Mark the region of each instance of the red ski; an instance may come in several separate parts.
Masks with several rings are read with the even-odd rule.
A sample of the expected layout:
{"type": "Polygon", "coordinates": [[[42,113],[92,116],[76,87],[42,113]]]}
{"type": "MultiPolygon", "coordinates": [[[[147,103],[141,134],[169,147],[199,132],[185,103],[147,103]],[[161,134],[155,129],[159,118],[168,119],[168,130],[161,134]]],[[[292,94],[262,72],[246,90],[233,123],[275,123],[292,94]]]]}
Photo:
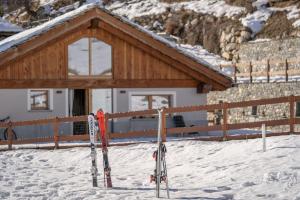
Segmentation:
{"type": "Polygon", "coordinates": [[[97,117],[98,121],[100,134],[101,138],[102,146],[103,162],[104,174],[104,185],[109,188],[111,188],[112,187],[111,174],[110,175],[111,170],[108,159],[108,147],[107,149],[108,144],[106,136],[106,132],[105,121],[104,112],[100,109],[97,113],[97,117]]]}

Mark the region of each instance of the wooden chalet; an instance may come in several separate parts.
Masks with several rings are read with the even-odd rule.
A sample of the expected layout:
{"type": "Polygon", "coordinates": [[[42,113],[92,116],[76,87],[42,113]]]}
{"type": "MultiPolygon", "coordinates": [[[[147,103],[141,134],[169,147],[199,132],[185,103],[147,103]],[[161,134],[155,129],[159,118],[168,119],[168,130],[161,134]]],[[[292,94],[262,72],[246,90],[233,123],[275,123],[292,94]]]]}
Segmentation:
{"type": "MultiPolygon", "coordinates": [[[[132,110],[156,109],[162,106],[169,107],[202,104],[206,104],[206,93],[212,90],[224,90],[232,85],[232,80],[205,61],[187,52],[179,46],[166,40],[123,18],[115,15],[100,6],[93,4],[88,4],[34,28],[22,32],[0,41],[0,93],[1,109],[0,119],[10,115],[12,120],[33,119],[58,116],[62,117],[84,115],[101,108],[108,112],[126,112],[132,110]]],[[[133,120],[115,126],[115,130],[134,129],[141,123],[133,120]]],[[[191,120],[190,125],[195,125],[192,121],[196,119],[201,123],[206,123],[206,115],[196,116],[190,115],[184,119],[191,120]]],[[[35,132],[31,130],[27,132],[35,132]]]]}
{"type": "Polygon", "coordinates": [[[213,90],[223,90],[231,86],[231,79],[211,68],[207,64],[203,64],[196,59],[185,54],[161,39],[150,34],[138,26],[122,18],[112,14],[103,8],[94,5],[92,6],[87,6],[79,12],[70,17],[61,16],[54,25],[50,23],[41,26],[21,33],[0,43],[0,88],[129,88],[168,87],[195,87],[200,88],[210,88],[213,90]],[[111,46],[112,52],[112,57],[111,76],[89,75],[70,76],[68,66],[68,46],[82,38],[95,38],[111,46]]]}

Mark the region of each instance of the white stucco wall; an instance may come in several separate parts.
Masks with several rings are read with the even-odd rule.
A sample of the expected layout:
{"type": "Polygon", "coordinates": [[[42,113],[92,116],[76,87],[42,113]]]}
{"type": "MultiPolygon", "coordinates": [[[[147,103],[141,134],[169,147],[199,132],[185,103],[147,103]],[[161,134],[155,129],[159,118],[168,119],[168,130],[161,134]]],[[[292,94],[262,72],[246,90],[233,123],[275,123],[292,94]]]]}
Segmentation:
{"type": "MultiPolygon", "coordinates": [[[[67,89],[53,89],[53,109],[48,111],[28,111],[28,89],[0,89],[0,119],[10,116],[10,120],[15,121],[19,121],[39,119],[49,118],[58,116],[61,117],[67,116],[67,110],[66,106],[67,98],[67,89]],[[61,91],[61,93],[59,92],[56,91],[61,91]]],[[[52,133],[52,127],[48,125],[43,125],[41,126],[36,126],[18,127],[14,128],[18,136],[26,138],[49,135],[49,133],[52,133]]],[[[71,133],[70,126],[66,124],[62,124],[60,128],[60,134],[66,134],[71,133]]],[[[0,139],[2,138],[2,134],[0,134],[0,139]]],[[[1,129],[0,133],[2,133],[1,129]]]]}
{"type": "MultiPolygon", "coordinates": [[[[206,104],[206,94],[197,94],[196,89],[194,88],[149,88],[145,89],[135,88],[124,88],[120,89],[114,89],[113,93],[114,95],[113,102],[113,112],[125,112],[129,111],[130,105],[130,98],[131,94],[171,94],[173,97],[171,105],[174,107],[185,106],[197,105],[201,105],[206,104]]],[[[122,132],[132,130],[142,130],[157,127],[157,119],[124,119],[122,120],[115,120],[112,126],[113,132],[122,132]]],[[[202,125],[207,124],[207,112],[191,112],[189,113],[177,113],[183,115],[185,122],[187,126],[196,125],[202,125]]],[[[172,119],[168,117],[167,122],[167,127],[173,127],[174,125],[172,119]]]]}
{"type": "MultiPolygon", "coordinates": [[[[49,111],[28,111],[28,104],[27,89],[16,89],[14,90],[0,89],[0,119],[10,115],[12,121],[30,120],[48,118],[59,116],[59,117],[68,116],[68,89],[53,89],[53,109],[49,111]]],[[[112,107],[113,112],[125,112],[130,111],[130,98],[132,94],[168,94],[172,95],[171,104],[174,107],[206,104],[207,99],[205,94],[197,94],[196,89],[194,88],[150,88],[144,89],[136,88],[132,89],[128,88],[123,89],[113,89],[113,109],[112,107]]],[[[147,118],[143,119],[119,119],[110,124],[113,132],[124,132],[136,130],[152,129],[157,128],[157,118],[147,118]]],[[[47,136],[52,135],[53,131],[52,126],[48,125],[44,125],[40,126],[33,126],[14,128],[17,133],[18,137],[28,138],[41,136],[47,136]]],[[[189,113],[176,113],[182,115],[183,115],[186,126],[197,125],[203,125],[207,124],[207,112],[191,112],[189,113]]],[[[70,123],[61,125],[60,130],[60,134],[72,134],[71,125],[70,123]]],[[[175,127],[171,115],[167,120],[167,127],[175,127]]],[[[0,133],[4,131],[0,129],[0,133]]]]}

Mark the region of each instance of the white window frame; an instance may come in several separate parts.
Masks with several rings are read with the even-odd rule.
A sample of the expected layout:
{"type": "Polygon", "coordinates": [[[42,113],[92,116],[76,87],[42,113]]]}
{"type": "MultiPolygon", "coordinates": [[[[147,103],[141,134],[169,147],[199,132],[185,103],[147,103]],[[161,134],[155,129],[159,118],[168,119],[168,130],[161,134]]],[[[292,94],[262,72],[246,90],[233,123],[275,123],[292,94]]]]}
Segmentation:
{"type": "Polygon", "coordinates": [[[128,99],[129,104],[128,106],[130,111],[134,111],[132,109],[132,104],[131,97],[137,95],[167,95],[171,96],[171,105],[172,107],[176,107],[176,92],[174,91],[131,91],[133,92],[128,92],[128,97],[129,101],[128,99]]]}
{"type": "Polygon", "coordinates": [[[46,89],[42,88],[40,89],[28,89],[27,92],[27,111],[32,112],[43,112],[47,111],[45,112],[53,111],[54,106],[53,103],[53,89],[46,89]],[[49,95],[49,109],[45,110],[32,110],[31,107],[31,91],[33,90],[47,90],[49,95]]]}

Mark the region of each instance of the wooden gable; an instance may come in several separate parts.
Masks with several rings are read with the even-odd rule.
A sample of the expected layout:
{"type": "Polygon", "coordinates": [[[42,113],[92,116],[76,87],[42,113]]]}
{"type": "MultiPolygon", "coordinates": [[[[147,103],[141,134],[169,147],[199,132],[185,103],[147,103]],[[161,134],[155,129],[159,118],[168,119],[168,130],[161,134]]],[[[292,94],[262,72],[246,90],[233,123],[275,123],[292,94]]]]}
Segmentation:
{"type": "Polygon", "coordinates": [[[0,54],[0,88],[99,88],[146,87],[195,87],[206,84],[212,85],[213,89],[222,90],[229,86],[232,82],[223,76],[206,67],[189,59],[175,50],[148,36],[144,33],[125,23],[106,12],[95,7],[82,15],[77,17],[38,36],[20,45],[16,49],[11,49],[0,54]],[[111,79],[99,79],[92,77],[86,77],[83,79],[68,78],[68,45],[84,37],[94,37],[112,46],[112,60],[113,74],[111,79]]]}

